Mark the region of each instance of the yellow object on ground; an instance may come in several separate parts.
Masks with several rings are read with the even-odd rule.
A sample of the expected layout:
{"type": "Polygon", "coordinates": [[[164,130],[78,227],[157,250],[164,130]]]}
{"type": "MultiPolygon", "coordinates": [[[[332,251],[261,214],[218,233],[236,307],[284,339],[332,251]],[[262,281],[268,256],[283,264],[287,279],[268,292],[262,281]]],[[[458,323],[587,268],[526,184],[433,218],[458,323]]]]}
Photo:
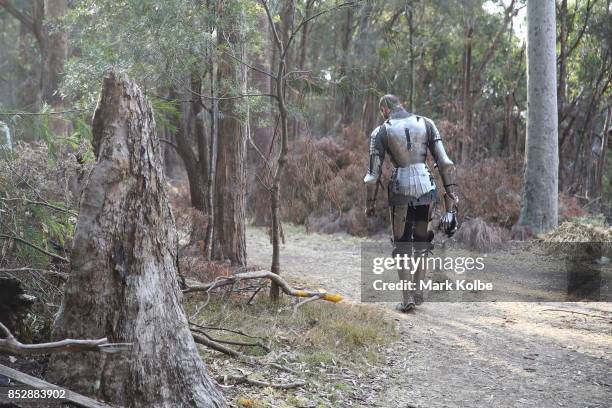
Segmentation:
{"type": "MultiPolygon", "coordinates": [[[[335,294],[325,293],[322,298],[323,299],[332,302],[336,303],[344,299],[343,298],[340,294],[335,294]]],[[[293,293],[298,297],[311,297],[315,295],[313,293],[302,290],[297,290],[293,293]]]]}

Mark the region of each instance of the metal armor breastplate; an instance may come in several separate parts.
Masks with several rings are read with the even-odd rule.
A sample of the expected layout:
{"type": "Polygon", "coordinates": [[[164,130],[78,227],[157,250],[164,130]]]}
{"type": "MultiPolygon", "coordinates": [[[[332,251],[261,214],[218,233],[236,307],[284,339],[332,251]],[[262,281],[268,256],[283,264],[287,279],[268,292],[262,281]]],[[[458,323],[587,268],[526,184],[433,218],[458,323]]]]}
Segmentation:
{"type": "Polygon", "coordinates": [[[434,190],[435,186],[431,173],[426,163],[428,147],[428,136],[425,121],[422,117],[412,115],[405,118],[388,120],[385,124],[387,133],[386,144],[391,160],[395,167],[392,180],[391,190],[394,194],[417,199],[434,190]]]}

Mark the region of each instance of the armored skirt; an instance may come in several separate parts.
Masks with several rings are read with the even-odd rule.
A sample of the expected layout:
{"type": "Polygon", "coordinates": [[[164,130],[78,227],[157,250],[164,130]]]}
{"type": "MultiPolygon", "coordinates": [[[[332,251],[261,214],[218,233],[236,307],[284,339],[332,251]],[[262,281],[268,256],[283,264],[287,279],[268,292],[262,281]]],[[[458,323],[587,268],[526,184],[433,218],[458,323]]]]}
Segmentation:
{"type": "Polygon", "coordinates": [[[424,163],[416,163],[403,167],[395,167],[393,174],[388,186],[388,201],[390,206],[403,205],[417,206],[420,205],[426,205],[439,202],[438,196],[433,176],[428,166],[424,163]]]}

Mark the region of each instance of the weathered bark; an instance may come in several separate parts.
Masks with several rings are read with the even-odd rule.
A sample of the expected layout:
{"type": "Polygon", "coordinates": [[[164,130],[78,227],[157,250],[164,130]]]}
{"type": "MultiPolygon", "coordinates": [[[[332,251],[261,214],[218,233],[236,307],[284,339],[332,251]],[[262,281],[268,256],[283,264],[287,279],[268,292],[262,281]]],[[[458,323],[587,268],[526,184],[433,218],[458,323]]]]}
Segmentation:
{"type": "Polygon", "coordinates": [[[132,343],[131,350],[125,353],[98,355],[89,354],[55,355],[51,358],[48,375],[51,381],[121,406],[132,407],[225,407],[226,402],[209,378],[194,343],[182,305],[177,272],[177,236],[171,211],[165,192],[159,142],[156,136],[152,110],[139,88],[126,78],[117,78],[111,73],[104,81],[102,93],[93,120],[93,145],[98,161],[83,192],[72,252],[71,273],[59,313],[53,328],[53,338],[107,338],[109,342],[132,343]]]}
{"type": "MultiPolygon", "coordinates": [[[[246,168],[247,136],[245,122],[239,117],[241,105],[245,103],[239,99],[224,99],[219,101],[219,132],[216,171],[215,208],[213,251],[213,259],[222,260],[230,260],[233,265],[246,266],[246,240],[245,236],[246,200],[246,168]]],[[[246,94],[246,71],[243,64],[224,58],[219,61],[218,70],[219,83],[229,80],[235,84],[241,94],[246,94]]],[[[233,30],[220,37],[219,41],[224,42],[226,37],[232,43],[232,47],[238,54],[240,60],[246,60],[246,50],[244,46],[244,39],[239,31],[241,26],[239,16],[233,30]]]]}
{"type": "Polygon", "coordinates": [[[558,142],[556,62],[555,0],[528,0],[527,9],[528,40],[527,47],[528,114],[523,202],[518,225],[529,227],[534,233],[545,232],[557,226],[558,218],[558,142]]]}

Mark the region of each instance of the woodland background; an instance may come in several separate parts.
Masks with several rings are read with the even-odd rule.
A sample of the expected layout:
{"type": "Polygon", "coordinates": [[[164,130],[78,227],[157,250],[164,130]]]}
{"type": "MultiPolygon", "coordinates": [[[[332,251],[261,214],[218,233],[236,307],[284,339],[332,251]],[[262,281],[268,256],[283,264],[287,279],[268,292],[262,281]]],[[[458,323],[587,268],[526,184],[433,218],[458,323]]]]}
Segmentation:
{"type": "MultiPolygon", "coordinates": [[[[179,223],[184,219],[189,238],[208,257],[245,265],[244,236],[233,227],[244,219],[276,229],[270,202],[275,193],[281,221],[306,225],[308,231],[365,235],[384,229],[388,215],[382,198],[376,220],[365,219],[362,179],[367,167],[367,137],[380,120],[376,103],[383,93],[399,94],[406,108],[435,120],[459,172],[461,200],[460,215],[464,220],[477,219],[507,238],[520,213],[525,141],[526,102],[524,1],[376,1],[372,2],[294,1],[270,3],[273,31],[261,3],[253,1],[133,1],[1,0],[0,5],[0,121],[12,149],[4,149],[0,179],[2,194],[2,233],[22,239],[60,257],[66,256],[75,219],[79,192],[92,161],[90,120],[103,77],[108,70],[127,73],[140,85],[154,105],[158,134],[164,145],[164,160],[179,223]],[[275,74],[283,62],[281,82],[275,74]],[[277,103],[281,93],[284,107],[277,103]]],[[[610,150],[605,132],[610,122],[612,67],[611,0],[557,1],[559,157],[560,218],[595,216],[599,224],[612,216],[610,150]]],[[[20,259],[44,264],[54,259],[28,245],[18,245],[20,259]]],[[[15,246],[5,239],[2,255],[14,254],[15,246]]]]}
{"type": "MultiPolygon", "coordinates": [[[[175,335],[163,313],[127,315],[134,293],[117,290],[117,304],[105,304],[96,285],[117,280],[115,254],[71,252],[79,210],[79,197],[100,154],[95,145],[105,137],[152,137],[147,151],[131,152],[153,174],[160,162],[148,159],[159,149],[139,87],[152,105],[168,189],[136,182],[142,173],[127,174],[131,195],[116,195],[132,205],[129,211],[105,211],[116,234],[110,237],[120,243],[174,232],[174,221],[165,211],[149,212],[169,194],[179,237],[176,258],[139,253],[132,258],[165,266],[146,270],[153,277],[162,271],[178,274],[182,292],[189,293],[195,279],[201,283],[221,277],[230,288],[204,300],[192,294],[183,302],[156,305],[185,319],[183,346],[194,340],[208,346],[205,357],[217,383],[226,382],[228,372],[242,372],[234,381],[253,385],[241,369],[233,370],[211,350],[231,355],[251,368],[256,357],[268,358],[266,370],[278,369],[281,354],[296,374],[344,371],[347,365],[352,386],[334,382],[325,374],[306,382],[289,382],[298,394],[324,401],[363,401],[376,395],[359,380],[370,369],[371,377],[384,371],[386,347],[403,335],[379,308],[311,304],[296,316],[297,306],[278,298],[279,286],[270,284],[271,303],[258,294],[269,282],[233,286],[236,274],[258,274],[248,256],[262,260],[262,241],[273,244],[270,272],[283,275],[279,257],[282,242],[300,236],[293,224],[309,233],[346,233],[360,237],[380,233],[389,227],[385,191],[380,191],[376,218],[366,219],[363,179],[368,165],[368,136],[381,121],[377,103],[382,94],[397,93],[408,110],[434,119],[458,170],[461,227],[454,240],[486,250],[500,248],[506,240],[531,238],[532,232],[520,227],[525,167],[527,105],[525,0],[392,0],[388,1],[142,0],[0,0],[0,294],[34,294],[22,311],[12,304],[0,305],[0,321],[5,335],[0,346],[20,340],[22,349],[53,337],[70,337],[56,316],[67,293],[86,306],[72,304],[72,311],[92,327],[84,335],[103,337],[109,333],[90,334],[101,328],[87,314],[92,304],[101,307],[94,316],[121,315],[124,322],[152,319],[175,335]],[[136,102],[123,112],[110,102],[91,123],[104,78],[109,102],[116,91],[130,94],[136,102]],[[257,334],[255,338],[237,330],[216,339],[235,348],[223,351],[211,336],[209,322],[257,334]],[[80,259],[97,256],[101,265],[82,272],[80,259]],[[107,127],[115,118],[130,129],[125,132],[107,127]],[[246,252],[247,223],[266,228],[250,228],[251,254],[246,252]],[[122,234],[132,228],[142,233],[139,239],[122,234]]],[[[579,231],[586,231],[587,241],[610,241],[612,159],[609,144],[612,115],[612,0],[560,0],[556,1],[559,176],[559,222],[573,220],[550,233],[564,242],[579,240],[579,231]]],[[[360,239],[339,235],[310,238],[330,254],[343,257],[360,239]]],[[[44,358],[19,359],[15,365],[24,372],[43,377],[48,361],[44,358]]],[[[322,277],[340,276],[340,269],[319,259],[310,266],[322,277]]],[[[163,278],[157,292],[181,298],[177,281],[163,278]]],[[[518,350],[506,332],[491,341],[495,348],[518,350]]],[[[162,379],[176,357],[161,350],[169,365],[157,364],[162,379]]],[[[193,393],[223,400],[211,381],[205,392],[193,393]]],[[[95,372],[77,358],[66,361],[86,373],[95,372]]],[[[101,229],[79,231],[86,239],[109,232],[101,229]]],[[[327,299],[319,292],[300,291],[312,300],[327,299]]],[[[582,400],[599,395],[584,386],[582,400]]],[[[142,334],[132,329],[128,340],[137,341],[142,334]]],[[[551,133],[529,137],[550,142],[551,133]]],[[[169,387],[180,398],[192,393],[169,387]]],[[[432,373],[432,381],[442,388],[445,382],[432,373]]],[[[355,272],[336,281],[348,282],[359,274],[355,272]]],[[[154,398],[152,393],[136,391],[139,398],[154,398]]],[[[139,279],[138,267],[132,267],[130,278],[139,279]]],[[[174,243],[166,243],[168,252],[175,254],[174,243]]],[[[443,321],[452,320],[453,313],[444,312],[443,321]]],[[[265,398],[286,399],[282,392],[265,398]]],[[[16,362],[2,355],[0,364],[16,362]]],[[[313,245],[301,236],[299,245],[313,245]]],[[[551,2],[547,21],[553,23],[551,2]]],[[[148,323],[149,332],[161,332],[148,323]]]]}
{"type": "MultiPolygon", "coordinates": [[[[520,205],[526,116],[524,6],[522,1],[410,1],[363,2],[325,13],[301,26],[287,55],[288,78],[289,154],[282,190],[282,219],[327,232],[343,231],[363,235],[385,224],[386,213],[382,206],[375,226],[364,218],[361,180],[367,164],[367,135],[380,121],[376,103],[381,94],[392,91],[401,97],[407,109],[435,119],[460,173],[463,216],[479,218],[508,229],[517,221],[520,205]]],[[[16,151],[28,150],[50,166],[67,159],[53,154],[66,148],[85,163],[92,158],[85,145],[90,136],[89,122],[104,73],[109,69],[128,72],[146,91],[156,107],[158,131],[166,142],[166,169],[181,190],[189,179],[191,204],[207,215],[211,136],[218,131],[221,144],[227,115],[238,120],[232,123],[248,133],[248,216],[260,225],[271,221],[267,193],[261,182],[271,182],[260,153],[268,160],[274,156],[279,126],[273,99],[263,96],[212,101],[210,95],[229,97],[274,93],[274,81],[260,71],[272,71],[279,59],[261,6],[254,2],[131,1],[121,2],[52,0],[43,5],[42,1],[3,1],[0,9],[1,39],[0,118],[9,128],[16,151]]],[[[566,217],[594,212],[610,216],[610,165],[599,168],[609,153],[602,134],[610,105],[612,66],[610,7],[608,0],[557,1],[558,49],[558,90],[561,209],[566,217]]],[[[338,5],[334,2],[310,0],[278,3],[280,37],[291,37],[294,22],[338,5]]],[[[55,198],[73,208],[77,196],[55,198]]]]}

